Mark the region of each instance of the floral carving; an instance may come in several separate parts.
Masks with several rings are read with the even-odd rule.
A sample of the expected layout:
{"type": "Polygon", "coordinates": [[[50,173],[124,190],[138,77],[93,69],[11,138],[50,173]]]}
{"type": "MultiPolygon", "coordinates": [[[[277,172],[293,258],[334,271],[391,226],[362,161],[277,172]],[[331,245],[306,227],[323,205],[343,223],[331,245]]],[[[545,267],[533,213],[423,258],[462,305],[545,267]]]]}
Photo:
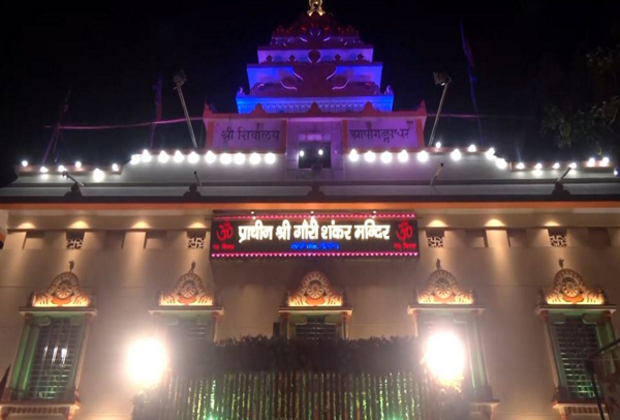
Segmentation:
{"type": "Polygon", "coordinates": [[[79,279],[72,271],[74,264],[72,261],[70,264],[70,271],[61,273],[54,278],[48,288],[44,293],[36,293],[33,295],[32,304],[33,307],[89,307],[91,303],[91,298],[82,290],[79,279]]]}
{"type": "Polygon", "coordinates": [[[195,264],[193,262],[189,272],[184,274],[178,279],[174,289],[169,293],[161,293],[159,301],[159,306],[213,306],[213,297],[207,291],[201,278],[194,273],[195,264]]]}
{"type": "Polygon", "coordinates": [[[292,307],[307,307],[330,306],[343,306],[344,298],[342,293],[338,293],[333,290],[326,276],[322,272],[314,271],[305,275],[301,282],[299,289],[293,294],[288,297],[287,302],[287,306],[292,307]]]}
{"type": "Polygon", "coordinates": [[[423,292],[418,294],[418,304],[470,304],[474,303],[473,292],[465,292],[461,290],[455,277],[449,272],[441,268],[440,260],[437,260],[437,268],[430,276],[426,288],[423,292]]]}
{"type": "Polygon", "coordinates": [[[564,268],[564,262],[561,258],[559,262],[561,270],[555,274],[553,288],[549,293],[545,294],[545,302],[548,304],[589,304],[594,305],[606,303],[606,299],[602,290],[595,291],[588,288],[580,274],[573,270],[564,268]]]}

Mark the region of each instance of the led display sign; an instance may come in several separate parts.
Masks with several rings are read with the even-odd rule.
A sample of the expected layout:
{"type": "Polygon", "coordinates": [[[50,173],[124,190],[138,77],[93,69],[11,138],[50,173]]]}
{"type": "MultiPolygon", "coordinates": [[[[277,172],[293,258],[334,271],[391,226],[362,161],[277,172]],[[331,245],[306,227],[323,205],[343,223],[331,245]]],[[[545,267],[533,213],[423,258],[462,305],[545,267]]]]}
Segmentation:
{"type": "Polygon", "coordinates": [[[319,214],[315,215],[284,214],[278,215],[214,217],[212,225],[210,255],[215,259],[323,257],[359,258],[372,257],[419,257],[419,250],[417,221],[414,214],[319,214]]]}

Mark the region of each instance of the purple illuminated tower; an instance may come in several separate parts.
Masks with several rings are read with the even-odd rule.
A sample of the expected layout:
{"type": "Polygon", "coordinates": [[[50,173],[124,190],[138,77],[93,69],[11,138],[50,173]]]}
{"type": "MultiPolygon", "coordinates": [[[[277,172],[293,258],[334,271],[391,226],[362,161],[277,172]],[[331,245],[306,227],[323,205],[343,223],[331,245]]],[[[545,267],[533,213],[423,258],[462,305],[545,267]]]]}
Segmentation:
{"type": "Polygon", "coordinates": [[[332,15],[322,10],[322,0],[313,0],[309,11],[303,14],[298,21],[288,28],[280,27],[274,31],[270,45],[258,47],[258,64],[247,64],[247,72],[250,89],[248,94],[241,88],[236,97],[239,114],[251,113],[259,103],[267,113],[307,113],[315,102],[322,112],[360,112],[369,102],[377,111],[392,111],[394,96],[389,86],[381,92],[382,63],[373,61],[373,46],[362,42],[357,31],[352,27],[341,27],[332,15]]]}

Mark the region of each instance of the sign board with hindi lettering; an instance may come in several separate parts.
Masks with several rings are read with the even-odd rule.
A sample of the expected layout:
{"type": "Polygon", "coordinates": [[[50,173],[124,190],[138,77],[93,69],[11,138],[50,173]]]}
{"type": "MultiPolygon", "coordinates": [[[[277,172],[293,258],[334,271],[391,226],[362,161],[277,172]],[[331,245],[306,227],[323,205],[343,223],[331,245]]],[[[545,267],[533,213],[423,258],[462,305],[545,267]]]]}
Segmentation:
{"type": "Polygon", "coordinates": [[[208,124],[208,146],[211,150],[216,151],[275,152],[283,150],[285,145],[285,122],[280,120],[266,120],[262,121],[252,120],[228,120],[224,121],[213,121],[208,124]]]}
{"type": "Polygon", "coordinates": [[[290,258],[303,257],[320,258],[325,257],[358,258],[393,257],[410,258],[419,257],[418,229],[417,221],[414,214],[376,215],[361,214],[357,215],[344,214],[340,215],[320,214],[315,216],[303,215],[282,215],[216,217],[212,221],[210,256],[214,259],[267,258],[290,258]]]}
{"type": "Polygon", "coordinates": [[[348,120],[345,126],[346,149],[369,150],[396,150],[411,149],[423,146],[423,124],[421,120],[413,119],[405,119],[386,118],[380,119],[348,120]]]}

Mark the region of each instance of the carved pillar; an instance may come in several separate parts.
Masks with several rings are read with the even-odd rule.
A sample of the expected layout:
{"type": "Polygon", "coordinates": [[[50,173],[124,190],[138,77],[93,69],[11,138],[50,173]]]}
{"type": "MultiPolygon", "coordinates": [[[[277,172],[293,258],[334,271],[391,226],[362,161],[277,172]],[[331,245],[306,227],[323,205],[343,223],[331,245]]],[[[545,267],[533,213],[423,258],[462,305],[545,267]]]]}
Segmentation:
{"type": "Polygon", "coordinates": [[[347,339],[348,337],[348,333],[349,325],[348,327],[349,319],[349,314],[346,312],[342,312],[341,315],[341,326],[342,324],[341,331],[341,338],[343,339],[347,339]]]}
{"type": "Polygon", "coordinates": [[[280,316],[280,336],[285,338],[288,339],[290,338],[289,334],[290,326],[290,314],[288,313],[281,313],[280,316]]]}
{"type": "Polygon", "coordinates": [[[217,340],[217,336],[218,328],[221,317],[221,313],[219,312],[212,312],[213,324],[214,322],[213,329],[213,341],[216,342],[217,340]]]}

